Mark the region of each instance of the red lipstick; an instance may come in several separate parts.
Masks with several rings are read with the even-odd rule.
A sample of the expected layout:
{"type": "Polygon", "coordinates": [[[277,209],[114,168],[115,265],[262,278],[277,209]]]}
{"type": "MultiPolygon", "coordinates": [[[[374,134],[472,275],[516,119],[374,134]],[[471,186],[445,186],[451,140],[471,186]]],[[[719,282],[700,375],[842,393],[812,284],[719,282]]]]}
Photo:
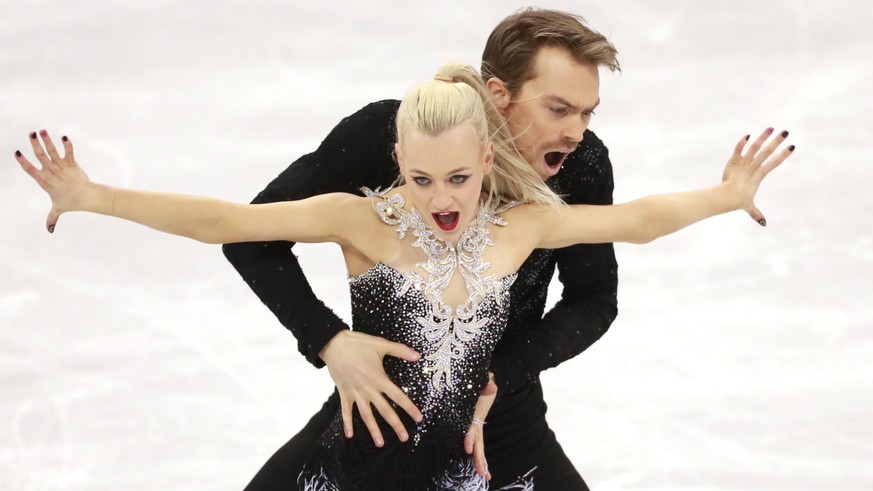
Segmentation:
{"type": "Polygon", "coordinates": [[[452,231],[457,227],[459,219],[459,212],[439,212],[431,214],[435,222],[442,230],[447,231],[452,231]]]}

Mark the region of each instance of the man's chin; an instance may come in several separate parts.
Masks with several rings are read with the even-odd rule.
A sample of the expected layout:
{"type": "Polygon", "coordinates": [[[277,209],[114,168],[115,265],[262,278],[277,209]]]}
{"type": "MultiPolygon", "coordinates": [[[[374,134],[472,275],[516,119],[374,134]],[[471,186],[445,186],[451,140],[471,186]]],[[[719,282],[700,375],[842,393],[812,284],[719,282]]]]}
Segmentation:
{"type": "Polygon", "coordinates": [[[559,163],[555,165],[548,165],[545,161],[545,159],[542,159],[537,167],[537,173],[544,181],[551,177],[557,174],[560,170],[563,162],[559,163]]]}

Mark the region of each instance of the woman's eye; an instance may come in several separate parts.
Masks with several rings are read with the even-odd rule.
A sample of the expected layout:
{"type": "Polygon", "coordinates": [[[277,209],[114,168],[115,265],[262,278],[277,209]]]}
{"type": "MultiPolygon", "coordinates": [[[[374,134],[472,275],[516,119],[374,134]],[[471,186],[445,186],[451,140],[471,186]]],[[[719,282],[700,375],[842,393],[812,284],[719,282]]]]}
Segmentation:
{"type": "Polygon", "coordinates": [[[423,186],[424,186],[430,183],[430,179],[423,177],[413,177],[413,182],[418,185],[423,186]]]}
{"type": "Polygon", "coordinates": [[[469,176],[465,175],[458,175],[450,177],[450,182],[454,184],[461,184],[465,182],[469,179],[469,176]]]}

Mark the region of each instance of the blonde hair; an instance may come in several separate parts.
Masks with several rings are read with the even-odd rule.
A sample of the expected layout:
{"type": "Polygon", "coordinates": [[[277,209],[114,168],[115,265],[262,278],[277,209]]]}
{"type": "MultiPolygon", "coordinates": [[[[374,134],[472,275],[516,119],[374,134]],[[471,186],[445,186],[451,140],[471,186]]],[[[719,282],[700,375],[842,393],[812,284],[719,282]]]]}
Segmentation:
{"type": "Polygon", "coordinates": [[[497,206],[500,202],[513,201],[551,205],[557,205],[563,202],[534,171],[529,163],[519,154],[505,120],[495,105],[491,95],[476,70],[472,66],[455,63],[446,63],[441,66],[433,80],[419,84],[409,91],[401,103],[396,117],[397,139],[399,145],[403,149],[404,133],[411,128],[427,135],[434,136],[461,125],[468,124],[473,128],[480,144],[493,143],[495,152],[492,170],[483,180],[483,190],[486,195],[486,205],[497,206]]]}

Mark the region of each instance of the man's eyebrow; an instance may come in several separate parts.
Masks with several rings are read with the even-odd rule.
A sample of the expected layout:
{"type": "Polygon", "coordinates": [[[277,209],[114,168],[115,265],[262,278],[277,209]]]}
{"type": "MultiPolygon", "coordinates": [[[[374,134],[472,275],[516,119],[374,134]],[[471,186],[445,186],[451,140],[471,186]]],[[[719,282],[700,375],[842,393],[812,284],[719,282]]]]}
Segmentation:
{"type": "Polygon", "coordinates": [[[570,109],[575,112],[589,112],[594,110],[601,102],[600,97],[591,107],[580,107],[573,104],[568,101],[562,97],[555,95],[546,96],[547,101],[556,102],[562,105],[566,106],[570,109]]]}

